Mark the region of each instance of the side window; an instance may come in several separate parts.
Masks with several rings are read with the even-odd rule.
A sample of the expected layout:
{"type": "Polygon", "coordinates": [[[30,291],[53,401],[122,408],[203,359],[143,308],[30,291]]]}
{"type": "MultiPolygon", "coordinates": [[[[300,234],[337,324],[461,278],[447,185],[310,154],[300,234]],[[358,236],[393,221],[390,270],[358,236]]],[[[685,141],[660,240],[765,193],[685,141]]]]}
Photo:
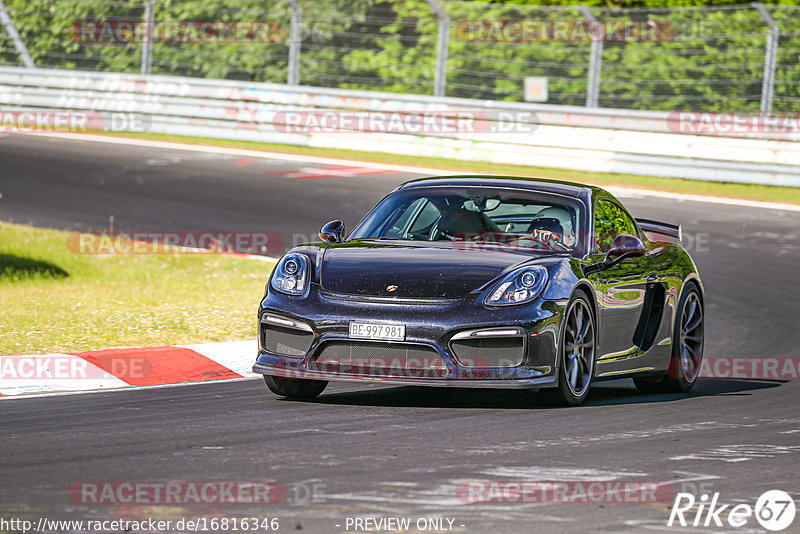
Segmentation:
{"type": "Polygon", "coordinates": [[[599,253],[606,253],[609,249],[615,237],[621,234],[637,235],[636,227],[634,222],[628,214],[613,202],[606,200],[601,200],[597,202],[595,210],[595,234],[599,253]]]}
{"type": "Polygon", "coordinates": [[[428,200],[424,198],[418,198],[409,204],[399,215],[392,225],[392,226],[386,233],[387,237],[394,238],[398,238],[402,236],[406,230],[407,226],[414,215],[422,205],[424,203],[428,200]]]}
{"type": "Polygon", "coordinates": [[[423,209],[419,214],[409,230],[410,233],[414,234],[428,229],[437,221],[441,214],[438,208],[431,202],[427,202],[423,209]]]}

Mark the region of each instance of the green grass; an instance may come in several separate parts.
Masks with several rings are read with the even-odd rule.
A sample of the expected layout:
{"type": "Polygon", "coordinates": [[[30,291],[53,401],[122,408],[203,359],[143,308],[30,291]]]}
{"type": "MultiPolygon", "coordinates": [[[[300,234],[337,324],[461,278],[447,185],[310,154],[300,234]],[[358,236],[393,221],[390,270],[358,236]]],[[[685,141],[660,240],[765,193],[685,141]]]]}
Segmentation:
{"type": "Polygon", "coordinates": [[[23,354],[211,342],[256,338],[256,309],[272,267],[270,263],[217,254],[117,254],[91,255],[74,253],[66,246],[69,233],[0,223],[0,354],[23,354]]]}
{"type": "Polygon", "coordinates": [[[407,156],[351,150],[305,147],[277,144],[148,133],[138,134],[97,132],[107,135],[148,139],[194,144],[241,148],[273,152],[345,159],[377,163],[426,167],[450,171],[474,173],[537,176],[607,186],[621,186],[679,193],[733,198],[750,200],[800,204],[800,188],[732,183],[597,172],[592,172],[476,162],[471,162],[427,157],[407,156]]]}

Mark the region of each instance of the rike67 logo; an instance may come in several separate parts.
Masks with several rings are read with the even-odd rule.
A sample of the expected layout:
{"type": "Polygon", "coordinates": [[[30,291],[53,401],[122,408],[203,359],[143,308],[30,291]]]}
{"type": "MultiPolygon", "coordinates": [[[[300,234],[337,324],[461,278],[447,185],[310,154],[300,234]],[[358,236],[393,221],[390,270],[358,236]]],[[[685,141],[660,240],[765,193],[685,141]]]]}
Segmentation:
{"type": "Polygon", "coordinates": [[[753,517],[760,526],[770,531],[783,531],[793,523],[796,512],[796,505],[791,496],[782,490],[769,490],[761,495],[756,501],[754,506],[744,503],[733,505],[719,503],[719,492],[715,492],[712,497],[705,493],[698,499],[690,493],[678,493],[673,504],[667,526],[675,526],[740,528],[747,526],[755,526],[752,521],[753,517]]]}

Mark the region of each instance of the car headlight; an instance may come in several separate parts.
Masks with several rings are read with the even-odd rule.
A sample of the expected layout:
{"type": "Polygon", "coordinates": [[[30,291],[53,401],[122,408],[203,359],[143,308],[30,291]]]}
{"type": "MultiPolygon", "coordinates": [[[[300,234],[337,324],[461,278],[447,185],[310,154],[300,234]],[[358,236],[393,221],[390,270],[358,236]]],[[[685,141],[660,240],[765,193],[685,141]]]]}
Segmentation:
{"type": "Polygon", "coordinates": [[[308,261],[305,255],[299,254],[288,254],[281,259],[275,269],[271,282],[271,287],[278,291],[292,295],[298,295],[304,292],[307,284],[308,274],[308,261]]]}
{"type": "Polygon", "coordinates": [[[485,304],[491,306],[514,305],[526,303],[537,297],[545,287],[548,279],[548,272],[543,266],[532,266],[509,273],[504,279],[491,290],[485,299],[485,304]]]}

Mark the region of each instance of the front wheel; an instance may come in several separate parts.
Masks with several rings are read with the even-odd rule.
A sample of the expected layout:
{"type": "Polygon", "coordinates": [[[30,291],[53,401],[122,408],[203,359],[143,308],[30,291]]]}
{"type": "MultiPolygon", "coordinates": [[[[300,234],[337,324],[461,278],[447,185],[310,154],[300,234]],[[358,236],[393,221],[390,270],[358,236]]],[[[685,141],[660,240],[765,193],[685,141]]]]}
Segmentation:
{"type": "Polygon", "coordinates": [[[660,392],[688,392],[694,385],[699,374],[703,355],[704,335],[704,319],[703,306],[699,291],[692,283],[686,289],[680,300],[678,308],[679,312],[674,328],[672,341],[673,349],[667,374],[660,379],[644,378],[635,378],[634,382],[638,390],[645,393],[660,392]]]}
{"type": "Polygon", "coordinates": [[[313,399],[323,392],[328,384],[328,381],[284,378],[270,375],[264,375],[264,380],[269,390],[275,394],[281,396],[298,399],[313,399]]]}
{"type": "Polygon", "coordinates": [[[540,391],[548,400],[556,404],[575,406],[581,404],[587,396],[592,379],[594,368],[596,341],[596,333],[594,319],[589,301],[582,291],[578,291],[573,295],[568,304],[562,325],[561,343],[559,353],[559,376],[557,388],[540,391]]]}

